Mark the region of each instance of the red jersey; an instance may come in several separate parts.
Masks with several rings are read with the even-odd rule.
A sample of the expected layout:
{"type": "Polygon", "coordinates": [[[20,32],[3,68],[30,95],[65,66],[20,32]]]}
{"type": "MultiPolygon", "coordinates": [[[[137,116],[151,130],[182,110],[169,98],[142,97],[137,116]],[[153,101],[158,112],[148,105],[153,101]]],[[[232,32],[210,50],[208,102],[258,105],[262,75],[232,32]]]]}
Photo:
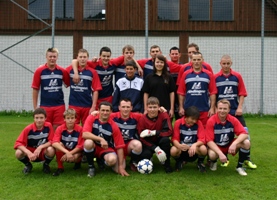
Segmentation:
{"type": "MultiPolygon", "coordinates": [[[[118,127],[114,121],[110,118],[109,118],[107,122],[101,122],[99,118],[99,115],[95,116],[89,115],[86,120],[83,128],[83,132],[90,132],[95,135],[104,138],[107,142],[109,147],[117,149],[125,147],[125,144],[121,133],[118,127]]],[[[96,145],[101,146],[100,143],[95,141],[96,145]]]]}
{"type": "Polygon", "coordinates": [[[172,126],[171,121],[167,113],[161,113],[159,112],[158,116],[154,118],[150,119],[147,115],[147,114],[142,116],[138,123],[137,127],[139,135],[143,130],[147,129],[152,130],[156,130],[156,135],[145,138],[140,138],[141,142],[146,145],[152,147],[150,146],[154,146],[153,143],[157,142],[158,137],[170,137],[172,134],[172,126]]]}
{"type": "MultiPolygon", "coordinates": [[[[190,69],[192,69],[192,61],[191,61],[187,63],[182,66],[181,67],[179,71],[178,76],[176,83],[176,85],[179,85],[181,78],[184,72],[190,69]]],[[[202,62],[202,67],[207,70],[211,72],[213,75],[213,71],[211,65],[205,62],[202,62]]]]}
{"type": "Polygon", "coordinates": [[[56,142],[62,143],[64,147],[70,150],[72,150],[75,148],[83,149],[84,140],[82,137],[82,127],[79,125],[75,124],[73,130],[70,132],[68,131],[65,123],[57,127],[53,139],[52,144],[56,142]]]}
{"type": "Polygon", "coordinates": [[[222,147],[226,147],[232,142],[235,137],[235,136],[239,136],[241,134],[247,134],[246,130],[244,128],[239,121],[239,120],[232,116],[233,115],[228,114],[225,122],[223,123],[222,124],[219,118],[217,113],[208,119],[206,126],[206,142],[213,141],[219,146],[222,147]]]}
{"type": "Polygon", "coordinates": [[[54,131],[52,126],[51,123],[47,122],[45,122],[43,127],[41,128],[43,129],[37,129],[35,123],[29,124],[31,125],[26,126],[20,134],[15,143],[14,148],[15,149],[17,149],[19,145],[20,146],[36,148],[39,146],[44,144],[48,142],[52,142],[53,137],[54,135],[54,131]]]}
{"type": "Polygon", "coordinates": [[[181,144],[185,144],[190,146],[198,141],[200,141],[204,143],[205,145],[205,131],[201,121],[199,120],[192,126],[190,126],[186,125],[185,118],[183,117],[180,119],[176,120],[174,126],[174,130],[172,138],[172,141],[176,140],[177,141],[181,144]]]}

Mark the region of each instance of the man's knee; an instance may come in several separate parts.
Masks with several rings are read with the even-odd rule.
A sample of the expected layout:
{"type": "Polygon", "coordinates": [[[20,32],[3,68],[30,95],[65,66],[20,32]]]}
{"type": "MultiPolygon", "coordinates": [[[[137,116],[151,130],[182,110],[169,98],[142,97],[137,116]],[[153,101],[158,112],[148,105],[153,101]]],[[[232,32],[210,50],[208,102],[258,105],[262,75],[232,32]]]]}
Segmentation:
{"type": "Polygon", "coordinates": [[[93,140],[89,139],[86,139],[84,143],[84,147],[85,149],[90,150],[94,148],[94,144],[93,140]]]}

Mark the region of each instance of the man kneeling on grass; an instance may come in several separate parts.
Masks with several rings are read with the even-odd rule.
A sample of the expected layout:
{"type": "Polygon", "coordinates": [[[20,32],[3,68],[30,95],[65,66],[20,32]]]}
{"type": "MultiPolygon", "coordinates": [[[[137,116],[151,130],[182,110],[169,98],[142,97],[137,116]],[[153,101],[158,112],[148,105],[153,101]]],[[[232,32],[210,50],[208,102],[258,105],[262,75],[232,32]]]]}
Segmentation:
{"type": "Polygon", "coordinates": [[[65,123],[61,125],[56,129],[55,134],[53,140],[52,146],[56,148],[56,158],[58,166],[58,169],[53,174],[53,176],[58,176],[62,173],[64,172],[63,162],[75,162],[75,164],[73,168],[75,170],[79,169],[81,166],[81,157],[83,149],[83,145],[84,141],[82,137],[82,127],[74,122],[76,122],[76,112],[74,109],[70,108],[69,109],[65,111],[63,115],[64,117],[65,123]]]}
{"type": "Polygon", "coordinates": [[[201,121],[199,119],[200,113],[197,107],[192,106],[185,109],[185,116],[180,119],[176,120],[174,127],[174,132],[172,137],[172,141],[173,145],[171,148],[171,156],[175,158],[176,162],[175,169],[179,172],[182,168],[184,162],[193,162],[198,159],[197,166],[200,172],[206,172],[205,164],[204,166],[203,162],[205,157],[207,153],[207,149],[205,145],[205,131],[201,121]]]}
{"type": "Polygon", "coordinates": [[[91,115],[86,119],[83,129],[83,138],[85,139],[84,146],[84,151],[87,158],[89,168],[88,171],[88,177],[94,177],[95,175],[94,157],[101,161],[112,168],[115,172],[123,176],[130,176],[125,170],[124,159],[124,153],[123,149],[125,145],[123,138],[119,129],[115,122],[109,117],[112,111],[112,105],[108,102],[103,101],[99,105],[99,115],[95,116],[91,115]]]}
{"type": "Polygon", "coordinates": [[[217,102],[217,113],[208,119],[206,127],[206,140],[208,148],[208,154],[210,161],[210,169],[214,172],[217,168],[217,159],[219,158],[223,164],[228,162],[227,155],[228,153],[234,155],[239,151],[239,157],[237,166],[236,170],[241,176],[246,176],[247,174],[242,166],[247,157],[249,153],[250,146],[250,142],[248,139],[248,135],[246,131],[239,121],[234,117],[229,114],[230,108],[230,103],[227,99],[222,99],[217,102]]]}
{"type": "Polygon", "coordinates": [[[55,149],[51,145],[51,141],[53,137],[54,133],[53,127],[50,122],[46,122],[46,111],[42,108],[36,108],[33,114],[34,121],[35,122],[25,127],[17,139],[15,143],[14,148],[16,150],[15,155],[17,159],[25,165],[22,173],[27,174],[32,170],[33,166],[32,166],[31,162],[39,162],[44,161],[43,166],[43,172],[47,174],[51,173],[50,169],[49,164],[52,160],[55,154],[55,149]]]}

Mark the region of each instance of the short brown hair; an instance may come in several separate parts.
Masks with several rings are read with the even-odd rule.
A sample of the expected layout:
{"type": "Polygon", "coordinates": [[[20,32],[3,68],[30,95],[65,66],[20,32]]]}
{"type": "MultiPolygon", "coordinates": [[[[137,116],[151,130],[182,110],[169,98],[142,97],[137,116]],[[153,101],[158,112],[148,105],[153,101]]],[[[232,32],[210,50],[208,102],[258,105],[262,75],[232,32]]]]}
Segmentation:
{"type": "Polygon", "coordinates": [[[159,102],[158,98],[154,97],[149,97],[147,101],[147,105],[156,105],[160,106],[160,102],[159,102]]]}

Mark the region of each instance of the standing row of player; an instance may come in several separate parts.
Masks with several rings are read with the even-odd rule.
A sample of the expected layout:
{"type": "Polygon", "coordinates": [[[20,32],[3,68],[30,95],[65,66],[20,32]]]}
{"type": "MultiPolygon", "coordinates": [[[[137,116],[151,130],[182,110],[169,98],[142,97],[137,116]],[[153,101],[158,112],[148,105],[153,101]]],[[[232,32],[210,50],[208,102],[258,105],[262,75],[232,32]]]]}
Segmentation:
{"type": "MultiPolygon", "coordinates": [[[[200,49],[193,43],[188,46],[188,54],[191,58],[191,62],[184,65],[180,65],[175,63],[166,61],[165,57],[161,55],[160,47],[156,46],[152,46],[150,50],[151,59],[147,59],[136,61],[130,57],[130,51],[134,53],[132,47],[127,45],[123,50],[124,56],[110,60],[111,53],[109,48],[105,47],[100,50],[100,60],[91,62],[87,62],[88,54],[85,50],[80,50],[77,60],[79,67],[74,70],[74,64],[65,71],[56,64],[58,54],[56,49],[47,49],[47,63],[36,70],[33,83],[33,94],[34,108],[37,108],[38,91],[41,90],[41,105],[47,112],[47,120],[51,121],[55,129],[63,120],[59,115],[65,110],[64,106],[62,88],[62,80],[69,86],[69,80],[71,86],[69,106],[77,111],[77,117],[84,116],[83,121],[91,111],[95,110],[98,95],[98,103],[102,101],[108,101],[112,102],[113,87],[112,82],[113,73],[118,69],[116,66],[126,64],[126,77],[121,78],[116,83],[119,98],[130,97],[132,104],[140,96],[138,91],[136,96],[134,91],[143,90],[144,108],[147,108],[147,103],[150,96],[156,96],[164,107],[169,111],[170,118],[174,112],[174,97],[175,87],[168,72],[176,75],[179,71],[179,77],[177,83],[181,86],[178,88],[179,100],[179,114],[183,115],[186,108],[195,105],[200,111],[200,118],[205,127],[207,119],[215,113],[216,90],[214,80],[218,80],[217,85],[217,89],[222,92],[217,95],[218,99],[227,98],[231,103],[232,107],[231,111],[235,109],[237,115],[241,115],[243,99],[246,94],[243,82],[239,74],[235,73],[230,68],[232,63],[230,56],[223,56],[221,60],[222,71],[219,79],[213,77],[211,67],[206,63],[204,63],[201,53],[197,53],[200,49]],[[145,79],[144,85],[143,80],[134,76],[135,66],[139,68],[140,74],[144,69],[144,74],[151,73],[145,79]],[[70,74],[73,79],[78,79],[78,75],[81,80],[75,85],[66,73],[70,74]],[[128,71],[131,71],[132,76],[128,76],[128,71]],[[100,77],[101,85],[96,79],[100,77]],[[87,66],[91,65],[97,73],[92,69],[87,66]],[[139,84],[132,79],[140,80],[139,84]],[[236,101],[238,96],[241,101],[236,101]],[[126,82],[130,83],[128,88],[126,82]],[[93,90],[93,101],[91,96],[93,90]],[[101,91],[100,87],[104,88],[101,91]],[[182,70],[186,71],[184,74],[182,70]]],[[[247,164],[255,168],[249,159],[247,164]]],[[[245,124],[242,117],[240,117],[241,121],[245,124]]],[[[123,74],[122,70],[117,70],[123,74]]],[[[146,114],[147,109],[144,109],[146,114]]]]}

